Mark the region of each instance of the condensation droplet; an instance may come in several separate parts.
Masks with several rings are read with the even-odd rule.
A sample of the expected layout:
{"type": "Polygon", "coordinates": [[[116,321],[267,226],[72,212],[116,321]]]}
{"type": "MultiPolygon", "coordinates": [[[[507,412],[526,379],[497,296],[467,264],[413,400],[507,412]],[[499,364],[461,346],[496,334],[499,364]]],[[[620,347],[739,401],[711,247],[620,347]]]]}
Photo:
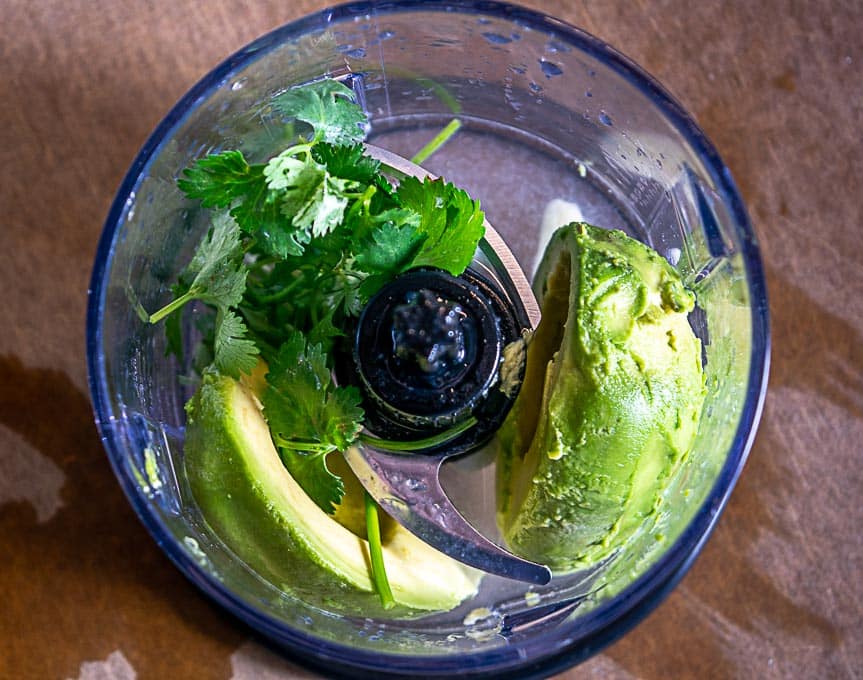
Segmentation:
{"type": "Polygon", "coordinates": [[[496,44],[507,44],[513,41],[511,38],[492,32],[485,32],[481,34],[489,43],[496,44]]]}
{"type": "Polygon", "coordinates": [[[547,78],[551,78],[562,74],[563,72],[562,68],[557,64],[553,62],[544,59],[540,59],[539,61],[542,71],[547,78]]]}
{"type": "Polygon", "coordinates": [[[338,51],[348,57],[353,58],[362,58],[366,56],[366,51],[364,47],[355,47],[349,44],[338,45],[337,49],[338,51]]]}

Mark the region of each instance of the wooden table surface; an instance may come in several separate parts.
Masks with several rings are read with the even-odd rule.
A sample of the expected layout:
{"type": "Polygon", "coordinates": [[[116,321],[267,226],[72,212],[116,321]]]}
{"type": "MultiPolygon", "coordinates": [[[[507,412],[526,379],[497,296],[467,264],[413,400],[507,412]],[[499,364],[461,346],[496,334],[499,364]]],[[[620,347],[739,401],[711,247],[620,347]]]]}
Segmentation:
{"type": "MultiPolygon", "coordinates": [[[[660,607],[628,636],[561,678],[843,678],[863,674],[863,508],[863,199],[863,8],[857,0],[825,2],[572,1],[526,2],[590,31],[625,52],[665,84],[695,116],[721,153],[742,190],[763,249],[771,301],[774,359],[764,416],[749,462],[712,539],[684,581],[660,607]]],[[[267,650],[184,579],[148,536],[118,488],[93,423],[84,360],[84,311],[92,258],[111,198],[141,143],[171,105],[218,60],[270,29],[325,5],[321,1],[156,0],[3,0],[0,11],[0,320],[0,678],[298,678],[311,676],[267,650]]]]}

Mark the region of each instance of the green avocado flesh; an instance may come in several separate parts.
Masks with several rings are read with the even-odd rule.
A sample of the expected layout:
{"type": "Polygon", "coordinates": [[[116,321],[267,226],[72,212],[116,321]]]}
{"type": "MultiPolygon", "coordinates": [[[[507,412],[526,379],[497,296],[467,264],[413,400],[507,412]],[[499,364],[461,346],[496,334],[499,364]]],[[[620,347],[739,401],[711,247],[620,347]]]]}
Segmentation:
{"type": "Polygon", "coordinates": [[[604,230],[582,223],[572,223],[555,232],[536,274],[534,289],[542,308],[542,320],[529,345],[525,380],[517,401],[498,434],[498,522],[509,547],[519,555],[547,564],[559,574],[593,564],[611,555],[656,515],[664,488],[692,447],[705,394],[700,344],[686,320],[695,298],[685,289],[677,273],[659,254],[621,232],[604,230]]]}
{"type": "Polygon", "coordinates": [[[363,490],[337,453],[330,467],[344,478],[347,493],[334,516],[320,509],[292,478],[280,460],[256,396],[246,384],[209,372],[187,406],[185,465],[191,489],[205,519],[222,541],[256,572],[282,590],[310,604],[341,613],[369,616],[407,616],[427,611],[451,609],[476,592],[480,574],[438,552],[389,519],[381,516],[384,562],[397,607],[384,612],[370,576],[369,544],[365,539],[363,490]]]}

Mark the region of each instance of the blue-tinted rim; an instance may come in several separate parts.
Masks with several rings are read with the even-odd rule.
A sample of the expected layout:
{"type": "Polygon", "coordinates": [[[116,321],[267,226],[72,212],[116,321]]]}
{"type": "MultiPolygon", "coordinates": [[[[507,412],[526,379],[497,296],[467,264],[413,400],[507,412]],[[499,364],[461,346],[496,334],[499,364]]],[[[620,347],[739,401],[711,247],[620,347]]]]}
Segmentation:
{"type": "Polygon", "coordinates": [[[88,294],[87,325],[87,352],[89,383],[96,420],[114,472],[141,521],[176,566],[209,597],[276,643],[298,661],[330,675],[392,677],[421,674],[427,677],[463,675],[474,677],[545,677],[574,665],[608,645],[636,625],[661,602],[691,566],[709,536],[734,487],[753,442],[763,406],[769,367],[770,335],[764,274],[753,229],[734,181],[715,148],[680,104],[651,76],[619,52],[584,31],[559,20],[528,9],[501,2],[443,2],[439,0],[406,0],[390,2],[355,2],[332,7],[294,21],[264,35],[226,59],[192,87],[167,114],[142,147],[123,180],[111,206],[98,245],[88,294]],[[708,497],[686,529],[662,558],[616,597],[600,605],[578,621],[577,636],[563,648],[534,660],[520,659],[513,645],[477,653],[422,657],[383,654],[332,643],[285,626],[250,606],[201,569],[170,536],[122,465],[123,447],[109,423],[112,418],[105,366],[100,360],[103,337],[100,321],[105,302],[105,277],[126,207],[146,169],[176,127],[234,72],[268,53],[284,41],[358,15],[413,11],[450,11],[508,19],[566,42],[595,58],[640,90],[667,118],[698,154],[738,229],[752,307],[752,352],[746,400],[732,448],[708,497]]]}

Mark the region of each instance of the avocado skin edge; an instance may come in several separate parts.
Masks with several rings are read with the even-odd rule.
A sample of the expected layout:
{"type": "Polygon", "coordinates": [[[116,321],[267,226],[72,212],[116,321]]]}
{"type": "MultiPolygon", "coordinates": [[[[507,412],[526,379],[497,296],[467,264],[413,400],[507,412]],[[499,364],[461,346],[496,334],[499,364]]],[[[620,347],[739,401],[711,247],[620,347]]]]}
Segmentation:
{"type": "Polygon", "coordinates": [[[540,325],[528,350],[528,371],[525,386],[499,434],[498,484],[498,521],[507,544],[516,554],[548,564],[557,573],[575,571],[606,559],[635,534],[648,528],[659,515],[663,490],[692,447],[705,394],[700,343],[685,320],[695,301],[671,266],[650,248],[618,231],[603,230],[584,223],[571,223],[554,233],[538,270],[534,287],[548,325],[565,321],[562,333],[540,325]],[[545,385],[541,400],[536,390],[545,385]]]}

